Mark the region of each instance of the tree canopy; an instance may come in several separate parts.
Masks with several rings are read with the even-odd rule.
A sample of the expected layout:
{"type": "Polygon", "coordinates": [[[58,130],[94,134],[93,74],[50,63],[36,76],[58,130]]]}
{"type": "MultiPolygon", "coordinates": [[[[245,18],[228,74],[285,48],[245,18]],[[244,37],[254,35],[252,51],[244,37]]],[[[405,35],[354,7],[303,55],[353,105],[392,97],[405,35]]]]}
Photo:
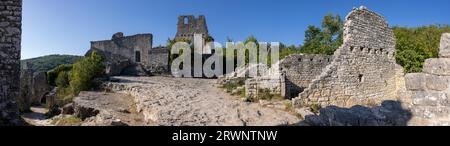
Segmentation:
{"type": "Polygon", "coordinates": [[[339,15],[333,16],[331,13],[323,18],[321,25],[321,28],[312,25],[308,26],[308,28],[305,32],[305,38],[304,43],[300,51],[301,53],[310,54],[323,54],[332,55],[337,48],[343,43],[343,27],[344,23],[339,15]]]}

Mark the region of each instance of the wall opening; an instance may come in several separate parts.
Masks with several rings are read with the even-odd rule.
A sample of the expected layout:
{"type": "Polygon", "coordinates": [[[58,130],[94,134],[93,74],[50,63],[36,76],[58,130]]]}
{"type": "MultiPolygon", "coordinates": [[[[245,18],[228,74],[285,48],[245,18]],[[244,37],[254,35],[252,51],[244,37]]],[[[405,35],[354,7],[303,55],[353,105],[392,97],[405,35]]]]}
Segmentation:
{"type": "Polygon", "coordinates": [[[188,23],[188,19],[189,18],[185,17],[183,19],[183,24],[187,25],[188,23]]]}
{"type": "Polygon", "coordinates": [[[141,52],[140,51],[136,51],[135,54],[135,62],[139,62],[137,63],[141,62],[141,52]]]}
{"type": "Polygon", "coordinates": [[[46,102],[47,98],[45,97],[47,97],[49,93],[45,93],[42,97],[40,101],[41,104],[47,104],[47,100],[46,102]]]}
{"type": "Polygon", "coordinates": [[[359,74],[358,79],[360,83],[363,82],[364,82],[364,76],[361,74],[359,74]]]}

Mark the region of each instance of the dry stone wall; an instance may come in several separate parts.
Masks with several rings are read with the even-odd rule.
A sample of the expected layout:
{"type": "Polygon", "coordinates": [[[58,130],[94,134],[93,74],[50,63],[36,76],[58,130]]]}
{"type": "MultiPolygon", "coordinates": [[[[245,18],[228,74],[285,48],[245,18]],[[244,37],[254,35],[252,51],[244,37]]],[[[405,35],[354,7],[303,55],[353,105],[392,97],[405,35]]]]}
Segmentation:
{"type": "Polygon", "coordinates": [[[425,125],[434,126],[438,125],[443,126],[443,125],[447,126],[450,125],[450,73],[450,32],[442,35],[440,51],[440,58],[426,59],[422,73],[410,73],[405,76],[406,86],[407,90],[410,91],[412,100],[411,105],[411,109],[413,116],[423,120],[416,120],[412,125],[425,125]]]}
{"type": "Polygon", "coordinates": [[[21,42],[22,0],[2,0],[0,3],[0,125],[14,125],[19,124],[18,109],[15,100],[20,94],[20,58],[21,42]]]}
{"type": "Polygon", "coordinates": [[[304,91],[311,83],[311,81],[321,74],[322,70],[329,64],[330,64],[332,60],[332,56],[326,55],[317,55],[313,54],[311,55],[299,54],[291,55],[286,57],[281,63],[281,68],[284,75],[284,79],[283,83],[284,85],[283,90],[285,97],[290,99],[296,97],[300,93],[304,91]]]}
{"type": "Polygon", "coordinates": [[[346,22],[344,26],[344,43],[335,53],[332,61],[317,78],[313,80],[306,90],[293,100],[293,104],[298,107],[316,104],[324,106],[331,105],[350,107],[354,105],[364,105],[376,103],[380,103],[384,100],[396,97],[397,88],[396,77],[402,70],[401,66],[396,65],[394,56],[395,48],[395,41],[394,34],[383,17],[376,13],[371,11],[364,7],[353,9],[346,18],[346,22]]]}
{"type": "Polygon", "coordinates": [[[326,55],[317,55],[313,54],[309,55],[303,54],[295,54],[286,57],[278,63],[271,68],[264,71],[263,69],[264,74],[255,78],[250,79],[246,80],[246,97],[257,97],[260,90],[265,90],[273,94],[278,94],[285,98],[290,99],[297,96],[301,92],[310,84],[312,80],[316,78],[330,62],[331,64],[332,56],[326,55]]]}

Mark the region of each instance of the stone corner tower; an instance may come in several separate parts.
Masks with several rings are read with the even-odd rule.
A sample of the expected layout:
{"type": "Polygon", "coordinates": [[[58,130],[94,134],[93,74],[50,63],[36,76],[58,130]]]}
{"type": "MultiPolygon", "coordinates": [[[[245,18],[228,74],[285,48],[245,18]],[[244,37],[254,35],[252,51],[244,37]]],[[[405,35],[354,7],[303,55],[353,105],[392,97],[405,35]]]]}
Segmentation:
{"type": "Polygon", "coordinates": [[[0,125],[18,125],[19,121],[19,116],[17,104],[15,101],[20,94],[20,58],[21,42],[22,8],[22,0],[2,0],[0,3],[0,125]]]}
{"type": "Polygon", "coordinates": [[[204,15],[200,15],[197,19],[195,16],[191,15],[183,15],[178,17],[177,32],[177,33],[175,37],[177,39],[182,38],[186,39],[193,40],[194,34],[201,34],[204,36],[210,35],[208,33],[207,23],[206,25],[206,19],[204,15]]]}

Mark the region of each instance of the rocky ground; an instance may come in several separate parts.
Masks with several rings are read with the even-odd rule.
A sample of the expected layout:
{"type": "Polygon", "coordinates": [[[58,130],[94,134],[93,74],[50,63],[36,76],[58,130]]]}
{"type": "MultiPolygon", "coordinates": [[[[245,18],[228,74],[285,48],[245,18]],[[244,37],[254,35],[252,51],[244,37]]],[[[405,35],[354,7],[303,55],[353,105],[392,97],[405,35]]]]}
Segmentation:
{"type": "MultiPolygon", "coordinates": [[[[73,105],[73,109],[74,115],[82,120],[84,120],[81,125],[86,126],[126,126],[155,125],[149,122],[144,122],[142,114],[136,111],[135,103],[133,101],[133,97],[125,94],[116,93],[94,92],[81,92],[74,100],[73,105]]],[[[63,109],[63,113],[65,112],[63,109]]]]}
{"type": "Polygon", "coordinates": [[[114,82],[107,83],[107,88],[115,92],[128,94],[132,96],[138,112],[143,114],[144,118],[145,124],[151,123],[156,125],[173,126],[187,125],[188,126],[262,126],[279,125],[289,125],[297,123],[301,120],[294,114],[281,108],[275,108],[272,106],[262,106],[258,103],[250,103],[242,101],[239,97],[229,95],[216,85],[216,80],[204,79],[181,78],[163,77],[113,77],[114,82]]]}
{"type": "Polygon", "coordinates": [[[31,111],[22,115],[22,117],[26,123],[30,124],[28,125],[41,126],[52,126],[51,121],[51,119],[49,119],[44,115],[49,111],[43,106],[37,106],[35,107],[31,107],[30,109],[31,111]]]}

